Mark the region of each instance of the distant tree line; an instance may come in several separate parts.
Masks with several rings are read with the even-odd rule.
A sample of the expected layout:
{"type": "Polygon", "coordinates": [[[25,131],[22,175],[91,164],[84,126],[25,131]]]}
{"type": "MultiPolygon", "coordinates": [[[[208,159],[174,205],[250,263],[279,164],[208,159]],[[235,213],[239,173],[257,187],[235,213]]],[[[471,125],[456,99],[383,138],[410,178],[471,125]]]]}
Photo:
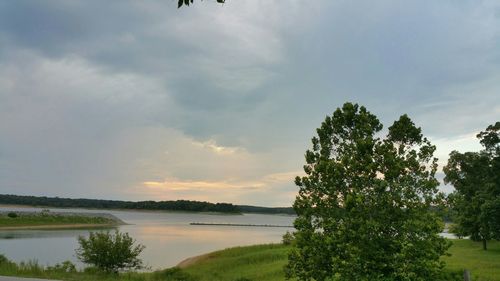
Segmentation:
{"type": "Polygon", "coordinates": [[[132,201],[89,199],[76,199],[53,197],[46,197],[11,195],[0,195],[0,204],[7,204],[37,206],[63,208],[85,208],[108,209],[154,210],[177,211],[200,212],[240,213],[242,212],[249,213],[288,214],[294,214],[293,208],[274,208],[251,206],[244,205],[240,206],[229,203],[215,203],[196,201],[185,200],[167,201],[140,201],[136,202],[132,201]]]}
{"type": "Polygon", "coordinates": [[[296,214],[293,208],[291,207],[261,207],[257,206],[241,205],[236,205],[236,206],[241,212],[246,213],[253,213],[274,214],[285,214],[294,215],[296,214]]]}
{"type": "Polygon", "coordinates": [[[56,207],[67,208],[87,208],[110,209],[123,209],[146,210],[158,210],[181,211],[204,212],[213,212],[236,213],[240,212],[235,205],[228,203],[214,203],[184,200],[170,201],[141,201],[137,202],[129,201],[109,200],[87,199],[76,199],[53,197],[21,196],[15,195],[0,195],[0,204],[10,204],[36,206],[56,207]]]}

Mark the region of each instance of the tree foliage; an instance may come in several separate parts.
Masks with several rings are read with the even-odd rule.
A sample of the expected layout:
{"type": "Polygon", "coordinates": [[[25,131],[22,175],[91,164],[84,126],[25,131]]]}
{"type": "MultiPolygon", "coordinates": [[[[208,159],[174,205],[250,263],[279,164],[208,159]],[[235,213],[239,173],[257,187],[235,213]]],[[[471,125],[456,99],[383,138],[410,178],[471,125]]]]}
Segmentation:
{"type": "MultiPolygon", "coordinates": [[[[194,2],[193,0],[178,0],[178,8],[182,7],[184,5],[188,6],[194,2]]],[[[217,0],[217,3],[225,3],[225,0],[217,0]]]]}
{"type": "Polygon", "coordinates": [[[187,200],[165,201],[141,201],[137,202],[113,200],[89,199],[76,199],[53,197],[46,197],[28,196],[0,194],[0,204],[10,204],[36,206],[63,208],[87,208],[110,209],[154,210],[167,210],[178,211],[199,212],[246,213],[284,214],[295,214],[293,208],[289,207],[264,207],[245,205],[234,205],[230,203],[213,203],[187,200]]]}
{"type": "MultiPolygon", "coordinates": [[[[21,195],[4,195],[0,194],[0,204],[13,204],[50,207],[61,207],[66,208],[70,207],[77,208],[121,209],[146,210],[164,210],[181,211],[204,212],[214,212],[237,213],[242,211],[236,206],[229,203],[215,203],[195,201],[186,200],[166,201],[141,201],[137,202],[113,200],[85,199],[76,199],[53,197],[19,196],[21,195]]],[[[271,211],[281,212],[283,210],[268,210],[271,211]]],[[[262,208],[264,213],[266,208],[262,208]]]]}
{"type": "Polygon", "coordinates": [[[346,103],[323,122],[317,130],[317,136],[312,138],[312,149],[305,152],[305,176],[296,178],[295,183],[300,188],[294,204],[298,216],[294,223],[295,229],[295,246],[290,255],[286,270],[288,277],[296,277],[301,280],[435,280],[443,265],[439,260],[450,245],[439,234],[443,226],[441,219],[429,209],[443,204],[443,196],[437,190],[438,182],[435,178],[437,159],[433,157],[435,148],[421,133],[408,116],[404,115],[391,126],[385,139],[378,138],[383,127],[376,116],[357,104],[346,103]]]}
{"type": "Polygon", "coordinates": [[[138,258],[139,254],[144,250],[145,246],[139,244],[134,246],[135,240],[128,235],[128,233],[120,233],[117,229],[114,234],[107,232],[90,232],[89,237],[78,236],[79,247],[76,251],[77,256],[83,263],[90,264],[106,272],[117,272],[121,270],[136,269],[140,269],[144,268],[142,260],[138,258]]]}
{"type": "Polygon", "coordinates": [[[453,219],[456,225],[453,230],[457,235],[464,236],[468,236],[475,241],[483,241],[483,249],[487,249],[487,241],[493,239],[500,239],[500,122],[496,122],[496,124],[488,126],[486,130],[476,135],[484,149],[478,152],[469,152],[461,153],[457,151],[452,151],[447,164],[443,169],[446,175],[445,182],[450,183],[455,187],[455,192],[448,197],[454,214],[453,219]]]}
{"type": "Polygon", "coordinates": [[[18,217],[17,213],[13,212],[10,212],[6,215],[10,218],[17,218],[18,217]]]}

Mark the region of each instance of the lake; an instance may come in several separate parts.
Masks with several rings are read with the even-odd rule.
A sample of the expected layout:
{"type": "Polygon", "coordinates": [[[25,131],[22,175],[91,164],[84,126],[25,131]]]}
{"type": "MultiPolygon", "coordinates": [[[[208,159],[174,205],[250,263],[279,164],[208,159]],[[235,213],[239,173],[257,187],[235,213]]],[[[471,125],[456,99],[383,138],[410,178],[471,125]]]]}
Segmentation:
{"type": "MultiPolygon", "coordinates": [[[[127,232],[140,243],[147,247],[141,255],[142,260],[153,269],[160,269],[174,266],[186,258],[229,247],[267,243],[275,243],[280,242],[283,234],[290,228],[231,226],[190,225],[191,222],[206,223],[276,225],[293,225],[294,216],[280,215],[249,214],[237,215],[198,213],[140,211],[91,210],[81,209],[60,209],[50,208],[50,210],[61,212],[83,212],[110,213],[129,224],[118,227],[120,231],[127,232]]],[[[0,253],[17,262],[21,261],[36,260],[43,265],[50,265],[67,260],[81,266],[75,256],[75,250],[78,246],[77,239],[78,235],[88,235],[89,230],[32,230],[0,231],[0,253]]],[[[29,211],[41,211],[41,208],[0,207],[0,210],[29,211]]]]}

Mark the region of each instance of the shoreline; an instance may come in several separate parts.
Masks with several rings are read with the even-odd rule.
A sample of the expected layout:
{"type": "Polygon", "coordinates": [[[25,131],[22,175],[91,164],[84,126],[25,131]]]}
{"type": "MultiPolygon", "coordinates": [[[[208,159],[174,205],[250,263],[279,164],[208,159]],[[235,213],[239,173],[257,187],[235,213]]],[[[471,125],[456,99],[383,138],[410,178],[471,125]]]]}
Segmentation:
{"type": "MultiPolygon", "coordinates": [[[[21,219],[20,223],[0,225],[0,231],[23,230],[43,230],[72,229],[84,229],[107,228],[116,227],[122,225],[127,225],[127,223],[115,216],[109,213],[98,213],[76,212],[49,212],[45,214],[42,212],[21,210],[23,211],[14,211],[17,215],[17,219],[21,219]],[[72,217],[81,218],[98,218],[105,219],[105,221],[87,221],[83,220],[71,221],[45,221],[42,219],[46,216],[54,218],[63,217],[67,219],[72,217]],[[26,216],[30,217],[28,221],[23,221],[22,218],[26,216]],[[36,218],[40,217],[41,221],[36,218]]],[[[0,210],[0,215],[7,215],[11,211],[0,210]]]]}
{"type": "Polygon", "coordinates": [[[218,251],[225,250],[223,249],[219,250],[195,256],[190,257],[185,259],[178,263],[175,267],[177,267],[183,269],[195,264],[200,261],[210,258],[213,253],[218,251]]]}
{"type": "Polygon", "coordinates": [[[75,229],[98,228],[109,228],[118,226],[121,224],[59,224],[61,225],[55,224],[48,224],[46,225],[31,225],[9,226],[0,226],[0,231],[21,230],[54,230],[75,229]]]}

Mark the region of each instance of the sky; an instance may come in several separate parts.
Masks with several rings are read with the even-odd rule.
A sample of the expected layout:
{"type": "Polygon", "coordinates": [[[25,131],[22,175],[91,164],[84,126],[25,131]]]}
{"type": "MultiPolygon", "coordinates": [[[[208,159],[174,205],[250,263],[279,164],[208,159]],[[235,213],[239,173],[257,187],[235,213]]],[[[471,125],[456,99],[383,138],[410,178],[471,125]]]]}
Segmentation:
{"type": "MultiPolygon", "coordinates": [[[[188,8],[177,9],[175,0],[46,1],[0,0],[0,193],[7,194],[129,200],[171,200],[182,199],[266,206],[291,206],[298,189],[293,183],[294,176],[302,174],[304,155],[317,128],[327,115],[347,101],[363,104],[387,127],[402,114],[407,113],[436,147],[440,165],[445,164],[450,150],[476,151],[481,148],[474,135],[500,119],[500,3],[496,1],[370,1],[228,0],[222,5],[213,0],[197,1],[188,8]]],[[[449,193],[453,187],[442,185],[440,189],[449,193]]]]}

